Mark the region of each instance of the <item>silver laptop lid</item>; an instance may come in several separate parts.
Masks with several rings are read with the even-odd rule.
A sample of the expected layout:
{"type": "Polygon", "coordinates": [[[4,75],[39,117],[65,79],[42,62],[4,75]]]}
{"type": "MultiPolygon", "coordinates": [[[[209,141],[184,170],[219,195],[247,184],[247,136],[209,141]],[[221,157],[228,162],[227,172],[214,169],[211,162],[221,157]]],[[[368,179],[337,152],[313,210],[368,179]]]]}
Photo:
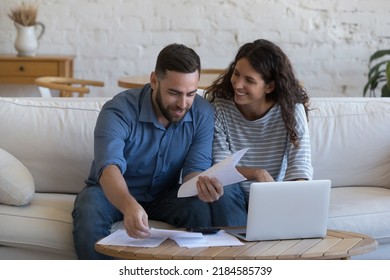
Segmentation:
{"type": "Polygon", "coordinates": [[[246,237],[247,241],[307,238],[322,237],[326,236],[331,184],[330,180],[312,180],[310,181],[292,181],[264,183],[252,183],[250,187],[250,193],[248,211],[248,217],[246,237]]]}

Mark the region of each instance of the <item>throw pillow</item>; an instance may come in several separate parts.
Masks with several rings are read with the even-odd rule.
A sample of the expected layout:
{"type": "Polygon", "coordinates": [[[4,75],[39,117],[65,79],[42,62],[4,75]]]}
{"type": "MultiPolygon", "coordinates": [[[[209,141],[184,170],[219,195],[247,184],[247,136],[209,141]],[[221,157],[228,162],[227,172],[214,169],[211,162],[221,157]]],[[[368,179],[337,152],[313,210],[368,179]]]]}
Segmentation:
{"type": "Polygon", "coordinates": [[[4,150],[0,148],[0,203],[10,205],[20,206],[28,203],[32,200],[35,190],[35,186],[33,178],[31,174],[27,168],[17,159],[13,156],[4,150]]]}

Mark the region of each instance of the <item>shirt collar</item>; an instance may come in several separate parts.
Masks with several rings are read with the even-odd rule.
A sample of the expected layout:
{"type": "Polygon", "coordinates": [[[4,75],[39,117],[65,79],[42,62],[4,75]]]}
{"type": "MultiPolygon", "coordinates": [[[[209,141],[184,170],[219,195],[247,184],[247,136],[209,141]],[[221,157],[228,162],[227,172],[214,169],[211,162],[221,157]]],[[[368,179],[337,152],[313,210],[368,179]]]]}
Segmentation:
{"type": "Polygon", "coordinates": [[[148,88],[143,95],[141,102],[140,115],[139,120],[145,122],[157,122],[157,118],[153,108],[153,106],[151,98],[152,95],[151,94],[152,90],[149,86],[149,90],[148,88]]]}

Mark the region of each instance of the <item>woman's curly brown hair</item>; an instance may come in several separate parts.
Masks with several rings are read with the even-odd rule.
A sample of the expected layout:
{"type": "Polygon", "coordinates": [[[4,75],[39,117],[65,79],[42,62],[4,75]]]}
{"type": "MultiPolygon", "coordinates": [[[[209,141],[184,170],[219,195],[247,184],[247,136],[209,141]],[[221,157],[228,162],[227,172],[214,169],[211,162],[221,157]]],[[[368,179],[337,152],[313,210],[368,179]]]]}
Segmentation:
{"type": "Polygon", "coordinates": [[[298,137],[296,127],[296,121],[294,116],[296,103],[302,103],[305,109],[306,117],[308,120],[309,102],[309,98],[304,88],[296,78],[290,61],[286,54],[278,46],[271,42],[263,39],[259,39],[251,43],[244,44],[239,50],[234,60],[229,66],[224,73],[220,75],[218,79],[214,81],[212,85],[205,90],[205,98],[211,102],[216,98],[223,98],[229,100],[234,97],[234,90],[231,82],[231,78],[236,64],[240,59],[245,58],[249,61],[251,65],[261,76],[266,84],[270,84],[273,80],[275,84],[275,90],[271,93],[266,95],[267,98],[277,103],[281,106],[283,120],[291,142],[295,145],[298,145],[298,137]]]}

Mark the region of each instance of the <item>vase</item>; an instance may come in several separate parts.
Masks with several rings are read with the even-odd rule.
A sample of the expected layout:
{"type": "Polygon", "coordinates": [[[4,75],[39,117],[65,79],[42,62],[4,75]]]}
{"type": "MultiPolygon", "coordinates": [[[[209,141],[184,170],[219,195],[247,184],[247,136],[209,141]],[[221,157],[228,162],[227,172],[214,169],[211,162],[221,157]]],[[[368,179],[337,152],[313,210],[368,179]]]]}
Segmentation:
{"type": "Polygon", "coordinates": [[[18,56],[35,56],[35,53],[38,47],[40,38],[43,36],[45,30],[45,26],[39,22],[32,26],[23,26],[15,22],[15,26],[17,31],[17,34],[15,42],[15,48],[18,52],[18,56]]]}

